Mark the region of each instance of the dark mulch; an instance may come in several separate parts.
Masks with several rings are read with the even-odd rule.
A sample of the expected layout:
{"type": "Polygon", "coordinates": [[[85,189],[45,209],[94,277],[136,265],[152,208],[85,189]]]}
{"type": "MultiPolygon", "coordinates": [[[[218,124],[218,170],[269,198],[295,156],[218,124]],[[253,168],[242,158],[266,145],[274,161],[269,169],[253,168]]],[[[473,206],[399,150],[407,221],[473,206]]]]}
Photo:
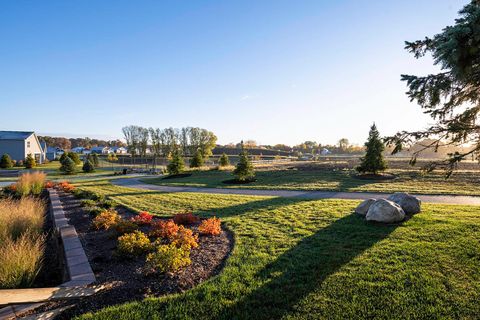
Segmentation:
{"type": "Polygon", "coordinates": [[[257,181],[257,179],[251,179],[242,181],[235,179],[228,179],[230,180],[225,180],[221,182],[224,184],[236,185],[247,184],[252,183],[257,181]]]}
{"type": "MultiPolygon", "coordinates": [[[[199,236],[199,247],[191,251],[192,264],[175,274],[147,275],[142,271],[145,260],[145,256],[129,259],[117,256],[115,250],[117,243],[117,236],[114,231],[98,231],[90,229],[91,217],[80,207],[80,201],[71,195],[59,192],[67,218],[75,226],[97,279],[95,285],[102,285],[106,288],[93,296],[72,301],[48,303],[36,311],[42,311],[54,309],[68,305],[72,306],[55,319],[69,319],[76,315],[82,314],[89,311],[94,311],[108,306],[136,300],[141,300],[147,297],[153,297],[185,291],[219,273],[223,266],[233,246],[233,236],[225,227],[220,236],[213,237],[207,236],[199,236]]],[[[116,209],[125,219],[133,215],[129,210],[120,207],[116,209]]],[[[199,225],[190,226],[195,232],[199,225]]]]}
{"type": "Polygon", "coordinates": [[[168,179],[172,179],[183,178],[192,176],[192,174],[188,173],[183,173],[185,174],[168,175],[162,178],[164,180],[168,179]]]}
{"type": "Polygon", "coordinates": [[[355,177],[355,178],[363,180],[392,180],[398,177],[392,174],[358,174],[353,176],[355,177]]]}

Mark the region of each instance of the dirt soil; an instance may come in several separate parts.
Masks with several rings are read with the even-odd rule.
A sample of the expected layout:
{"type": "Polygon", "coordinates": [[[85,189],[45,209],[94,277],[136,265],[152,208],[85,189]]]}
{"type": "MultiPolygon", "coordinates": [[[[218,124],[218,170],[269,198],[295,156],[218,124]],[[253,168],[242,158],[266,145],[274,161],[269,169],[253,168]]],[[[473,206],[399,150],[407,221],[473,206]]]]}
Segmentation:
{"type": "MultiPolygon", "coordinates": [[[[146,275],[143,271],[146,255],[130,259],[116,255],[117,237],[115,231],[95,230],[91,228],[91,216],[80,207],[80,201],[70,194],[59,192],[60,198],[64,207],[65,213],[71,224],[76,228],[97,280],[93,285],[101,285],[106,287],[94,296],[70,301],[48,303],[35,311],[36,313],[63,307],[70,307],[54,319],[70,319],[75,316],[91,311],[95,311],[108,306],[136,300],[141,300],[147,297],[156,297],[168,294],[182,292],[191,288],[219,273],[223,267],[233,247],[233,235],[223,227],[223,232],[218,236],[199,236],[199,247],[191,250],[191,265],[174,274],[154,274],[146,275]]],[[[125,218],[132,217],[133,213],[124,208],[116,208],[120,215],[125,218]]],[[[197,231],[198,225],[189,226],[192,230],[197,231]]]]}

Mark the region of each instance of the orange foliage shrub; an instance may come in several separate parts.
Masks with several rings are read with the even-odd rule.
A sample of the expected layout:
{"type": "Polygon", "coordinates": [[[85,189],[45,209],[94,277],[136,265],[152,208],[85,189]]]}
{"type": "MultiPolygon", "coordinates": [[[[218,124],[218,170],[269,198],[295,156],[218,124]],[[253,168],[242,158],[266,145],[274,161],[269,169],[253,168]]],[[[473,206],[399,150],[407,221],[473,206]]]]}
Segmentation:
{"type": "Polygon", "coordinates": [[[205,220],[200,224],[199,229],[198,227],[200,233],[206,235],[219,235],[221,232],[221,222],[219,218],[214,217],[205,220]]]}
{"type": "Polygon", "coordinates": [[[92,223],[93,225],[97,230],[102,229],[108,229],[116,225],[117,225],[121,218],[120,217],[116,211],[112,209],[108,209],[110,210],[105,210],[100,213],[94,218],[92,223]]]}
{"type": "Polygon", "coordinates": [[[142,211],[136,216],[131,219],[134,222],[141,225],[146,225],[150,224],[153,218],[153,216],[147,212],[146,211],[142,211]]]}
{"type": "Polygon", "coordinates": [[[150,233],[151,236],[166,238],[170,239],[179,231],[179,227],[172,219],[165,221],[166,220],[161,220],[152,224],[152,229],[150,233]]]}
{"type": "Polygon", "coordinates": [[[193,213],[182,213],[174,215],[173,219],[176,224],[185,225],[190,225],[199,222],[200,218],[197,216],[193,215],[193,213]]]}
{"type": "Polygon", "coordinates": [[[193,231],[183,226],[180,226],[178,231],[177,233],[173,235],[171,239],[173,244],[174,244],[178,247],[189,249],[198,247],[198,235],[194,234],[193,235],[193,231]]]}
{"type": "Polygon", "coordinates": [[[75,190],[75,187],[67,181],[62,181],[57,184],[57,187],[65,192],[71,192],[75,190]]]}

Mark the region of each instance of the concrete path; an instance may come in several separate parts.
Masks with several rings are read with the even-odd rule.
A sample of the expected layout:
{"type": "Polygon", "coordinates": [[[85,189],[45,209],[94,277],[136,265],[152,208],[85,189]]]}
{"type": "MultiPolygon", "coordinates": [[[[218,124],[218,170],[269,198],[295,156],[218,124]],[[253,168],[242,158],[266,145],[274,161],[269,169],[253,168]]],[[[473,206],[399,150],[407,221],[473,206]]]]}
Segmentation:
{"type": "MultiPolygon", "coordinates": [[[[282,190],[268,190],[221,188],[190,187],[162,186],[145,183],[136,178],[120,179],[112,180],[111,183],[115,185],[139,189],[166,192],[187,192],[217,194],[251,195],[264,196],[291,197],[295,197],[313,199],[341,199],[362,200],[370,198],[386,198],[389,194],[383,193],[361,192],[345,192],[323,191],[304,191],[282,190]]],[[[423,202],[434,203],[472,205],[480,205],[480,197],[476,196],[435,195],[417,195],[423,202]]]]}

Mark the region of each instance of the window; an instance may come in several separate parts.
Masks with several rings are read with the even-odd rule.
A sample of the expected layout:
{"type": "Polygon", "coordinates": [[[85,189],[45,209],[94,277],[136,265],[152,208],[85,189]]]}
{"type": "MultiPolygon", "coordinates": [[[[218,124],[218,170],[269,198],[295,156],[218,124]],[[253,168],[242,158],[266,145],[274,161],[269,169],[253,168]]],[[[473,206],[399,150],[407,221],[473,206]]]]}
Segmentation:
{"type": "Polygon", "coordinates": [[[27,148],[30,148],[30,141],[27,141],[27,148]]]}

